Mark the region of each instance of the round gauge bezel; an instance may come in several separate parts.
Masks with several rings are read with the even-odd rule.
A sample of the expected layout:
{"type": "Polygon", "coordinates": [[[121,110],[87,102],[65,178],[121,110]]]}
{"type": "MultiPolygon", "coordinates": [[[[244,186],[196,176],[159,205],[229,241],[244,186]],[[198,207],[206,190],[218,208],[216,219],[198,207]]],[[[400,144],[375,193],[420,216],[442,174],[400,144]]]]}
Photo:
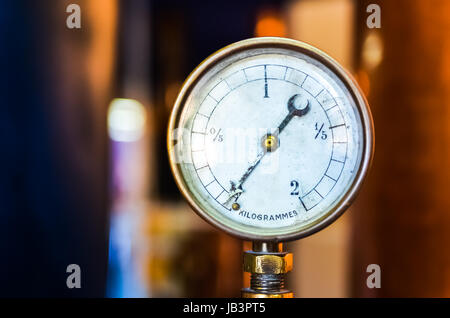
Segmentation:
{"type": "Polygon", "coordinates": [[[374,150],[374,130],[372,117],[368,103],[357,83],[350,74],[333,59],[325,53],[306,43],[286,38],[266,37],[253,38],[237,42],[223,48],[207,58],[191,73],[183,84],[174,105],[168,126],[167,143],[170,165],[173,174],[177,185],[184,197],[195,212],[206,221],[212,225],[232,235],[246,240],[259,241],[289,241],[308,236],[324,228],[332,223],[345,212],[354,200],[359,190],[371,164],[374,150]],[[304,54],[321,63],[333,73],[344,85],[351,95],[358,111],[362,126],[362,149],[360,163],[356,175],[351,184],[338,202],[322,216],[307,226],[295,231],[276,235],[272,234],[268,235],[256,234],[238,230],[220,222],[199,206],[187,186],[182,174],[180,164],[176,162],[174,147],[174,129],[179,127],[180,118],[187,99],[198,82],[210,69],[229,57],[240,52],[259,48],[278,49],[286,49],[304,54]]]}

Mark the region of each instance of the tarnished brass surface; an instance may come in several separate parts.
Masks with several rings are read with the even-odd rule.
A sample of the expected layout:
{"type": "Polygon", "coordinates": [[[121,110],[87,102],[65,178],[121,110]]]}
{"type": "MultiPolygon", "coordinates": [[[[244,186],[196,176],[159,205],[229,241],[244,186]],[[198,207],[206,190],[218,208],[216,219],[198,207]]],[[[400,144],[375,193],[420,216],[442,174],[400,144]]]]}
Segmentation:
{"type": "Polygon", "coordinates": [[[254,292],[251,290],[246,288],[242,290],[241,295],[244,298],[293,298],[293,293],[290,291],[286,290],[282,290],[278,292],[268,293],[262,293],[254,292]]]}
{"type": "Polygon", "coordinates": [[[243,258],[244,271],[250,273],[250,288],[244,288],[241,295],[245,298],[293,298],[293,293],[285,288],[285,277],[288,272],[292,270],[293,264],[293,257],[292,253],[283,252],[283,246],[281,243],[269,242],[253,242],[253,250],[244,252],[244,260],[243,258]]]}
{"type": "Polygon", "coordinates": [[[293,257],[292,253],[282,253],[264,254],[256,252],[250,251],[246,251],[244,254],[244,271],[246,272],[258,274],[285,274],[292,270],[293,264],[293,257]]]}

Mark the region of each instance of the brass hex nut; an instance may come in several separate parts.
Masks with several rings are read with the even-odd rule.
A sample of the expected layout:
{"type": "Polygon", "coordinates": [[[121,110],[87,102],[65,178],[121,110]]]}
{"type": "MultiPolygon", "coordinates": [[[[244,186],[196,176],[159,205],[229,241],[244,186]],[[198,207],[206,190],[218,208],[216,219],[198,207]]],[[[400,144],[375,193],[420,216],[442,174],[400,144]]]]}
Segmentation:
{"type": "Polygon", "coordinates": [[[244,271],[246,272],[258,274],[283,274],[287,273],[292,270],[293,262],[293,257],[292,253],[277,253],[265,254],[249,251],[244,252],[244,271]]]}

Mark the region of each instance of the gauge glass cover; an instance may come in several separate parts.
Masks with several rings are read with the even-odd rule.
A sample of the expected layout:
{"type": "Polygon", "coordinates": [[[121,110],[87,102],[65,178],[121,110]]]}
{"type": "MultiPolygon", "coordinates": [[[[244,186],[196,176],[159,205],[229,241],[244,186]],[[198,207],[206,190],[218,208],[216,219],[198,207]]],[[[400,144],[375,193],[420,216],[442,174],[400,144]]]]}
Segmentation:
{"type": "Polygon", "coordinates": [[[301,42],[276,38],[259,38],[239,42],[225,48],[205,60],[187,79],[178,96],[169,124],[168,144],[171,167],[181,191],[196,212],[210,223],[236,236],[254,240],[290,240],[311,234],[335,220],[350,204],[360,186],[371,160],[373,144],[372,121],[367,103],[354,80],[333,60],[321,51],[301,42]]]}

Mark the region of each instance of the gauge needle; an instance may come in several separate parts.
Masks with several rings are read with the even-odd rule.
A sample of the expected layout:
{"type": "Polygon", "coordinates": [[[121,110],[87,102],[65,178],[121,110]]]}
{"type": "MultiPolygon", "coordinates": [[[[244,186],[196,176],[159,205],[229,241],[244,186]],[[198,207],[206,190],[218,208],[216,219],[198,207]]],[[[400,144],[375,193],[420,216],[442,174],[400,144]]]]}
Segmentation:
{"type": "MultiPolygon", "coordinates": [[[[310,104],[308,99],[305,108],[296,108],[296,104],[299,100],[300,94],[294,94],[288,101],[287,106],[288,110],[288,114],[277,128],[277,135],[279,135],[284,129],[292,119],[295,116],[299,117],[303,116],[309,112],[310,108],[310,104]]],[[[231,200],[232,198],[237,196],[236,200],[243,191],[242,185],[249,176],[258,165],[264,156],[268,151],[263,151],[258,154],[256,159],[250,166],[243,175],[237,183],[237,184],[231,181],[231,187],[227,201],[225,203],[231,200]]]]}

